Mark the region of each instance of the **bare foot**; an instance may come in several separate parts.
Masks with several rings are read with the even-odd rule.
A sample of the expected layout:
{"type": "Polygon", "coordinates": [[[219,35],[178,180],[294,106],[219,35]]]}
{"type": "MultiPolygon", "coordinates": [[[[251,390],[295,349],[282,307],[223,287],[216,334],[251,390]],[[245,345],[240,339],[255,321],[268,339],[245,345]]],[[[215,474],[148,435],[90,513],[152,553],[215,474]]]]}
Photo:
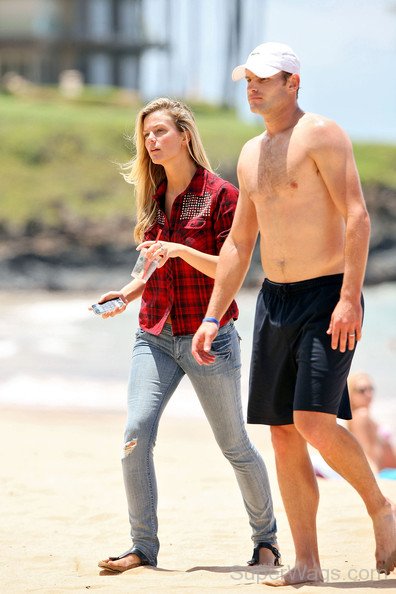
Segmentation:
{"type": "Polygon", "coordinates": [[[306,565],[297,565],[282,576],[282,573],[277,579],[268,579],[262,582],[263,585],[275,586],[280,586],[293,585],[303,583],[323,582],[323,575],[320,566],[307,567],[306,565]]]}
{"type": "Polygon", "coordinates": [[[379,573],[384,573],[387,575],[395,569],[396,565],[396,508],[388,499],[383,509],[373,516],[372,518],[376,543],[376,550],[375,554],[376,560],[376,567],[379,573]]]}
{"type": "MultiPolygon", "coordinates": [[[[259,549],[259,559],[258,564],[261,565],[274,566],[277,559],[277,558],[271,550],[263,547],[259,549]]],[[[278,547],[277,543],[274,543],[273,546],[274,548],[278,549],[278,547]]],[[[279,557],[279,562],[275,565],[280,566],[281,562],[281,560],[279,557]]]]}
{"type": "Polygon", "coordinates": [[[116,572],[123,572],[143,565],[142,561],[138,555],[132,553],[128,555],[119,559],[113,560],[109,558],[98,563],[98,567],[111,571],[116,572]]]}

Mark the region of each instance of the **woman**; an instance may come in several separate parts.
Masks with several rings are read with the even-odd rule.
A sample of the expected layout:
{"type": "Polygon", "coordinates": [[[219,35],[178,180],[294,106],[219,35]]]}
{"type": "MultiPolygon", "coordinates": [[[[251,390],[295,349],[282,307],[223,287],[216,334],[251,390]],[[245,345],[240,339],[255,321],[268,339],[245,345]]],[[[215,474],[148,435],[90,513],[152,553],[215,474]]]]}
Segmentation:
{"type": "Polygon", "coordinates": [[[367,373],[360,372],[349,375],[348,384],[353,419],[347,423],[347,427],[356,437],[363,449],[374,471],[377,472],[387,468],[396,469],[396,452],[392,445],[391,432],[385,427],[381,426],[372,418],[370,409],[375,391],[373,381],[367,373]]]}
{"type": "Polygon", "coordinates": [[[100,567],[119,573],[142,565],[156,566],[159,547],[157,532],[157,493],[153,455],[159,420],[169,399],[185,373],[190,378],[220,447],[234,468],[253,531],[254,553],[251,564],[260,562],[278,565],[280,556],[276,546],[276,526],[267,474],[263,461],[247,436],[242,417],[240,395],[240,357],[238,336],[233,321],[239,314],[234,301],[220,322],[220,331],[212,347],[217,355],[216,364],[209,369],[198,366],[191,354],[191,339],[201,323],[212,290],[219,251],[229,231],[237,200],[237,189],[213,173],[203,147],[193,115],[189,108],[177,101],[161,98],[147,104],[137,116],[135,132],[136,157],[123,168],[125,179],[136,186],[137,218],[135,238],[140,244],[137,249],[148,248],[147,258],[160,260],[158,267],[146,284],[137,278],[119,290],[101,296],[100,303],[119,296],[125,304],[102,317],[120,314],[132,300],[141,297],[139,324],[134,347],[128,389],[128,410],[122,463],[133,546],[119,557],[111,557],[98,563],[100,567]]]}

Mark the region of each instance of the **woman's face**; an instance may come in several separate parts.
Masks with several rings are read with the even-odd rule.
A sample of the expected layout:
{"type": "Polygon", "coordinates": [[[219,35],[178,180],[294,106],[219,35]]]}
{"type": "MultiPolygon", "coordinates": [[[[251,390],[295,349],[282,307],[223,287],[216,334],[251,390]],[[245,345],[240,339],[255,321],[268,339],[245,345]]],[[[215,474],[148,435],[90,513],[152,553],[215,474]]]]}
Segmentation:
{"type": "Polygon", "coordinates": [[[146,116],[143,123],[143,134],[146,149],[153,163],[165,166],[167,164],[180,158],[183,152],[188,151],[187,146],[186,134],[179,131],[176,126],[172,117],[168,114],[166,110],[158,110],[146,116]]]}
{"type": "Polygon", "coordinates": [[[374,387],[372,381],[368,375],[364,374],[358,374],[352,378],[353,380],[350,387],[350,396],[351,404],[353,409],[358,408],[368,408],[371,404],[373,396],[374,391],[374,387]]]}

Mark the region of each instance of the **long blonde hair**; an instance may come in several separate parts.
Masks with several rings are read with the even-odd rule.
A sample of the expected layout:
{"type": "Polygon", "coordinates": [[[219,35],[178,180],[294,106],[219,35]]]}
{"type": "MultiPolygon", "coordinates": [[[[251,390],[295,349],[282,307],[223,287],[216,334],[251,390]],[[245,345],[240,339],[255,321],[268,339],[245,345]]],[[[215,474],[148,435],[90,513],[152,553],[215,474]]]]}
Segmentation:
{"type": "Polygon", "coordinates": [[[166,179],[165,171],[162,165],[154,164],[150,158],[145,146],[143,131],[144,121],[147,115],[160,110],[164,110],[172,117],[177,129],[181,132],[186,132],[189,139],[188,148],[191,159],[197,164],[211,171],[212,169],[207,156],[191,109],[184,104],[176,100],[168,98],[159,98],[150,102],[137,114],[133,141],[136,153],[132,160],[125,164],[121,165],[121,173],[126,181],[135,186],[136,208],[136,225],[134,231],[135,241],[140,242],[144,239],[144,231],[154,223],[157,213],[158,207],[152,197],[160,183],[166,179]]]}

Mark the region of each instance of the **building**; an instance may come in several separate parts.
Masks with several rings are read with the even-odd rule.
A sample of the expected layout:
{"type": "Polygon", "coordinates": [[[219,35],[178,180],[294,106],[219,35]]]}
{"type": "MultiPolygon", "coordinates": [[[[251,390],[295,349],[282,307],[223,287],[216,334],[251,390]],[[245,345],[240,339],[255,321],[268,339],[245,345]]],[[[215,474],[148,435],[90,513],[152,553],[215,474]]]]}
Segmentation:
{"type": "Polygon", "coordinates": [[[119,86],[134,89],[139,89],[139,70],[142,55],[148,50],[167,51],[167,41],[151,39],[144,25],[142,0],[0,0],[0,77],[9,72],[15,72],[38,84],[46,84],[57,83],[61,72],[68,69],[80,70],[87,84],[119,86]]]}

